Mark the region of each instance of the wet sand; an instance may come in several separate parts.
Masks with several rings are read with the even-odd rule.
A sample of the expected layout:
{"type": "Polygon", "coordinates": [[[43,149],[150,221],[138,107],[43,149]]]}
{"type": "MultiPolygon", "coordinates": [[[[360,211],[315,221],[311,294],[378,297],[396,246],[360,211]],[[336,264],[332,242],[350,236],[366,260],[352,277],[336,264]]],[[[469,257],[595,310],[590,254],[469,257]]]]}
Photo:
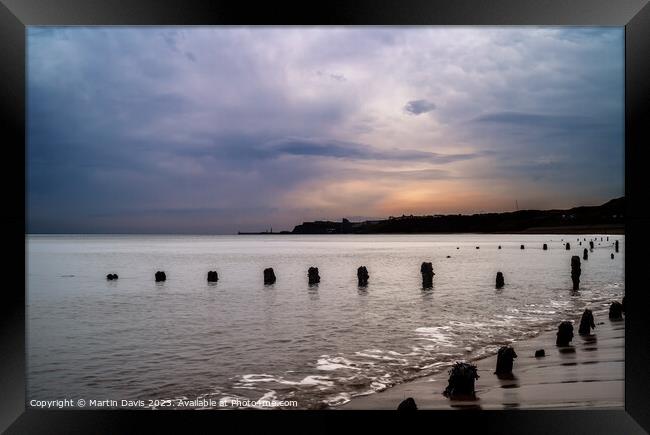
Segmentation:
{"type": "Polygon", "coordinates": [[[574,337],[570,347],[560,348],[555,345],[556,330],[546,331],[534,338],[512,344],[518,356],[514,361],[513,379],[498,379],[494,373],[497,355],[473,362],[478,368],[479,378],[476,382],[477,401],[452,401],[443,396],[442,392],[447,385],[448,375],[447,371],[395,386],[379,393],[354,398],[349,402],[333,409],[396,409],[400,402],[408,397],[413,397],[419,409],[486,409],[539,408],[556,409],[577,408],[622,409],[624,405],[624,343],[625,321],[609,321],[607,311],[594,311],[596,327],[591,336],[581,336],[577,333],[580,317],[574,319],[574,337]],[[534,354],[537,349],[544,349],[547,356],[535,359],[534,354]]]}

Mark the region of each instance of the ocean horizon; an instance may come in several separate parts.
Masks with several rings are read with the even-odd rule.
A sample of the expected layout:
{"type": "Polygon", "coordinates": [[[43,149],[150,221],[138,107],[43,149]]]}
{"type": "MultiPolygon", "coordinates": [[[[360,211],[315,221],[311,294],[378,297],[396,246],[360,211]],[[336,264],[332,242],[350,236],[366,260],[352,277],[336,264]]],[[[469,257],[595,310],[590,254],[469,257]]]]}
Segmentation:
{"type": "Polygon", "coordinates": [[[283,237],[222,235],[105,235],[27,235],[27,397],[38,400],[74,396],[106,400],[186,400],[199,406],[209,400],[257,401],[262,400],[294,401],[291,408],[314,409],[345,404],[354,397],[378,392],[397,384],[446,370],[456,360],[476,360],[495,353],[500,346],[525,340],[557,326],[557,322],[578,316],[586,308],[602,308],[624,294],[624,235],[437,234],[397,235],[287,235],[283,237]],[[580,291],[571,290],[570,258],[582,253],[592,239],[595,247],[582,262],[580,291]],[[422,288],[421,262],[432,262],[434,274],[432,288],[422,288]],[[356,270],[365,265],[370,275],[367,287],[358,286],[356,270]],[[318,267],[321,280],[317,285],[308,285],[307,268],[318,267]],[[264,285],[263,269],[273,267],[277,280],[273,285],[264,285]],[[495,289],[495,274],[501,271],[506,283],[502,289],[495,289]],[[207,271],[218,271],[219,282],[206,282],[207,271]],[[167,274],[166,282],[155,282],[154,273],[160,270],[167,274]],[[118,273],[118,280],[106,280],[108,273],[118,273]],[[613,258],[615,239],[621,244],[613,258]]]}

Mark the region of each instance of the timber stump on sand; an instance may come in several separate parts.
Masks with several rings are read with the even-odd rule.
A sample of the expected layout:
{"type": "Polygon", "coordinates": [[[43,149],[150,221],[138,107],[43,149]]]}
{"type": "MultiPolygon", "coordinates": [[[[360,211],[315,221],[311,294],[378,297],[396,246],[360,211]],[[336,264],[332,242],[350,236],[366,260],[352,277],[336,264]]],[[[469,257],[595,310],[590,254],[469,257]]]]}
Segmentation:
{"type": "Polygon", "coordinates": [[[615,252],[618,253],[619,251],[619,242],[617,239],[615,242],[615,252]]]}
{"type": "Polygon", "coordinates": [[[449,371],[449,375],[448,385],[444,391],[443,395],[453,400],[476,400],[475,387],[475,380],[479,378],[477,368],[475,365],[465,362],[459,362],[461,361],[455,363],[453,367],[449,371]]]}
{"type": "Polygon", "coordinates": [[[367,286],[369,278],[369,274],[366,267],[362,266],[357,269],[358,285],[361,286],[367,286]]]}
{"type": "Polygon", "coordinates": [[[545,242],[543,245],[543,250],[547,250],[548,248],[547,244],[545,242]]]}
{"type": "Polygon", "coordinates": [[[157,271],[155,274],[155,281],[158,282],[162,282],[166,281],[166,275],[164,271],[157,271]]]}
{"type": "Polygon", "coordinates": [[[588,260],[588,250],[585,248],[583,251],[583,260],[588,260]]]}
{"type": "Polygon", "coordinates": [[[572,323],[569,321],[564,321],[559,324],[558,329],[556,341],[556,346],[569,346],[569,344],[572,340],[574,335],[573,332],[574,329],[572,323]]]}
{"type": "Polygon", "coordinates": [[[264,284],[266,285],[270,285],[275,283],[276,281],[276,276],[275,276],[273,268],[265,268],[263,272],[264,280],[264,284]]]}
{"type": "Polygon", "coordinates": [[[545,350],[543,349],[537,349],[534,355],[535,358],[545,357],[545,350]]]}
{"type": "Polygon", "coordinates": [[[432,264],[431,262],[423,262],[421,265],[422,284],[423,288],[431,288],[433,284],[432,281],[434,274],[432,264]]]}
{"type": "Polygon", "coordinates": [[[209,271],[207,275],[207,281],[210,282],[217,282],[218,280],[218,273],[215,271],[209,271]]]}
{"type": "Polygon", "coordinates": [[[503,377],[512,376],[513,361],[517,356],[516,352],[512,347],[508,346],[503,346],[498,350],[497,359],[496,369],[494,373],[499,377],[503,377]]]}
{"type": "Polygon", "coordinates": [[[416,404],[413,398],[409,397],[401,402],[398,406],[397,411],[415,411],[418,409],[416,404]]]}
{"type": "Polygon", "coordinates": [[[567,242],[565,246],[566,251],[567,250],[570,250],[571,249],[570,245],[571,244],[567,242]]]}
{"type": "Polygon", "coordinates": [[[591,328],[595,329],[595,324],[593,314],[591,310],[585,309],[582,315],[578,331],[580,335],[591,335],[591,328]]]}
{"type": "Polygon", "coordinates": [[[108,274],[106,277],[107,280],[116,280],[118,279],[118,275],[116,274],[108,274]]]}
{"type": "Polygon", "coordinates": [[[610,305],[609,312],[609,319],[612,320],[621,320],[623,319],[622,315],[623,311],[623,305],[616,301],[610,305]]]}
{"type": "Polygon", "coordinates": [[[571,261],[571,277],[573,284],[573,290],[578,290],[579,288],[581,271],[580,260],[579,256],[572,256],[571,261]]]}
{"type": "Polygon", "coordinates": [[[319,270],[315,267],[310,267],[308,270],[308,281],[310,285],[312,284],[316,284],[320,282],[319,270]]]}

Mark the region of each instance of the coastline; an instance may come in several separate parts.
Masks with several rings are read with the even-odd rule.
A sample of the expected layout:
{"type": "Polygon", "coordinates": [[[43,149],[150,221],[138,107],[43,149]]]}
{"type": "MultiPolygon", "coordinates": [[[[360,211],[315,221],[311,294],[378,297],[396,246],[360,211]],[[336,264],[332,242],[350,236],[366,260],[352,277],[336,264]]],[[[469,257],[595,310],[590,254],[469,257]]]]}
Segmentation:
{"type": "Polygon", "coordinates": [[[312,233],[307,232],[295,233],[290,231],[274,232],[237,232],[239,236],[262,235],[274,236],[301,235],[435,235],[458,234],[489,234],[500,235],[504,234],[567,235],[625,235],[624,225],[580,225],[576,226],[532,227],[521,230],[477,232],[471,231],[457,231],[447,232],[443,231],[433,232],[344,232],[320,233],[316,232],[312,233]]]}
{"type": "Polygon", "coordinates": [[[370,395],[353,397],[348,403],[330,408],[345,410],[366,410],[371,409],[394,410],[405,398],[412,397],[419,409],[534,409],[538,408],[553,409],[579,408],[624,409],[624,351],[625,321],[610,321],[607,309],[600,308],[594,311],[596,327],[590,336],[580,336],[576,331],[581,317],[574,318],[574,337],[570,347],[559,348],[555,345],[556,327],[546,330],[535,337],[511,344],[519,357],[514,360],[513,379],[498,379],[494,372],[497,359],[496,355],[473,361],[478,368],[479,378],[476,382],[476,401],[456,401],[448,399],[441,394],[447,385],[448,375],[447,370],[400,384],[370,395]],[[545,349],[546,357],[535,358],[534,354],[537,349],[545,349]]]}

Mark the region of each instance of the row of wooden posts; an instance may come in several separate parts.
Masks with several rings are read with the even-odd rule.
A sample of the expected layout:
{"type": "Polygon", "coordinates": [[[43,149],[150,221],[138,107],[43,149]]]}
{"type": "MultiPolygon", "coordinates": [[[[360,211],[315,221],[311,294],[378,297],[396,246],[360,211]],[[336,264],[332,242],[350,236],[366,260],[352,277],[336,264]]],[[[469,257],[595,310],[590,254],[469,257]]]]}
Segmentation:
{"type": "MultiPolygon", "coordinates": [[[[431,262],[422,262],[420,270],[422,277],[422,284],[423,288],[431,288],[433,285],[433,266],[431,262]]],[[[580,256],[571,256],[571,277],[573,284],[573,289],[578,291],[580,281],[581,269],[580,256]]],[[[357,270],[358,286],[367,286],[369,278],[369,274],[366,266],[360,266],[357,270]]],[[[263,270],[264,285],[270,285],[276,283],[276,277],[273,268],[267,268],[263,270]]],[[[308,283],[311,285],[320,283],[319,271],[317,267],[309,267],[308,272],[308,283]]],[[[499,271],[496,275],[496,289],[504,288],[505,282],[503,273],[499,271]]],[[[216,282],[219,280],[217,271],[208,271],[207,278],[207,282],[216,282]]],[[[166,275],[164,271],[157,271],[154,278],[156,282],[162,282],[166,281],[166,275]]],[[[118,274],[107,274],[107,280],[118,280],[118,274]]],[[[585,248],[583,252],[583,259],[588,260],[588,250],[585,248]]],[[[618,239],[615,243],[615,249],[618,253],[618,239]]],[[[547,250],[547,244],[543,244],[543,250],[547,250]]],[[[522,244],[519,249],[523,249],[526,247],[522,244]]],[[[566,243],[567,249],[570,249],[569,243],[566,243]]],[[[594,242],[590,241],[591,250],[594,242]]],[[[613,252],[609,258],[614,259],[613,252]]],[[[502,249],[499,244],[498,249],[502,249]]],[[[477,245],[476,249],[480,249],[477,245]]]]}
{"type": "MultiPolygon", "coordinates": [[[[456,361],[449,372],[448,384],[442,394],[452,400],[476,400],[475,382],[479,377],[476,365],[466,361],[456,361]]],[[[518,356],[513,346],[506,345],[499,348],[497,355],[496,368],[494,374],[500,379],[510,380],[515,379],[513,372],[514,361],[518,356]]],[[[574,336],[574,327],[571,321],[562,321],[558,326],[556,337],[556,346],[560,348],[568,348],[574,336]]],[[[595,320],[592,310],[586,308],[581,317],[578,332],[581,336],[588,336],[592,335],[591,329],[595,329],[595,320]]],[[[608,316],[611,321],[621,321],[625,312],[625,296],[621,302],[615,301],[610,304],[608,316]]],[[[411,396],[402,401],[398,406],[397,411],[412,411],[417,410],[417,405],[411,396]]],[[[537,349],[534,354],[534,358],[542,358],[546,357],[545,349],[537,349]]]]}

